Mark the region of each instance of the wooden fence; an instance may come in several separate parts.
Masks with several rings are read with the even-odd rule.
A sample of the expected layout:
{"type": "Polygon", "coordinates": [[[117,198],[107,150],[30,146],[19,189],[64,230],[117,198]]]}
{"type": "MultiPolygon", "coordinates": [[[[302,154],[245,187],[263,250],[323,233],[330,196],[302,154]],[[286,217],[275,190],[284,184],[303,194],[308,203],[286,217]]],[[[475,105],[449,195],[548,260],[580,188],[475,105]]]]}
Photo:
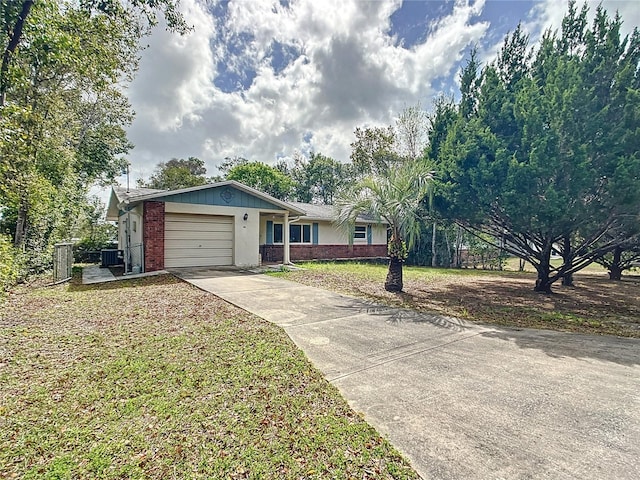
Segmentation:
{"type": "Polygon", "coordinates": [[[73,255],[73,243],[59,243],[54,245],[53,266],[53,282],[61,282],[70,279],[72,275],[73,255]]]}

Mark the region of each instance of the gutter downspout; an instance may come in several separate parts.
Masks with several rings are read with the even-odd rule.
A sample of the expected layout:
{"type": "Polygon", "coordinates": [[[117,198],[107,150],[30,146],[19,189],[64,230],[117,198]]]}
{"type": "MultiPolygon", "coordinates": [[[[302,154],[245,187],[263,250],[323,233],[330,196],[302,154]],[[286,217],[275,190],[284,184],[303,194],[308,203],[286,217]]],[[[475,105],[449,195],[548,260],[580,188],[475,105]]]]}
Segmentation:
{"type": "Polygon", "coordinates": [[[283,226],[284,233],[283,231],[284,236],[283,243],[283,264],[287,265],[291,263],[290,260],[289,237],[289,213],[287,210],[284,214],[283,226]]]}
{"type": "Polygon", "coordinates": [[[289,221],[289,213],[288,211],[284,213],[284,237],[283,241],[284,245],[283,260],[283,264],[288,265],[292,265],[290,258],[290,238],[289,225],[300,220],[300,216],[296,217],[289,221]]]}
{"type": "Polygon", "coordinates": [[[131,225],[130,212],[131,208],[129,204],[129,200],[126,199],[118,205],[118,208],[126,211],[127,217],[125,221],[124,250],[124,274],[126,275],[129,271],[129,266],[131,262],[131,240],[130,235],[131,225]]]}
{"type": "Polygon", "coordinates": [[[131,254],[131,226],[130,211],[127,209],[126,229],[125,236],[125,248],[124,257],[125,267],[124,271],[125,275],[129,272],[129,266],[131,262],[130,256],[131,254]]]}

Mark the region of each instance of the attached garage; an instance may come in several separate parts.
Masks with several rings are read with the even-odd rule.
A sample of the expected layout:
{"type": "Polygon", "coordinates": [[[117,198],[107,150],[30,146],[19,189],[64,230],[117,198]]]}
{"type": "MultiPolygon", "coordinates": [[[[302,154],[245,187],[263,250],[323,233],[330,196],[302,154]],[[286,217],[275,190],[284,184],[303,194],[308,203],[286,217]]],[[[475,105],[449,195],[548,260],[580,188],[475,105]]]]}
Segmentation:
{"type": "Polygon", "coordinates": [[[288,218],[296,218],[304,215],[305,211],[233,180],[175,190],[127,189],[114,186],[109,203],[107,218],[118,222],[119,236],[119,249],[125,250],[125,259],[131,259],[127,265],[127,272],[139,269],[146,272],[183,267],[216,267],[220,266],[253,267],[260,264],[260,251],[261,223],[265,218],[278,219],[288,226],[288,218]]]}
{"type": "Polygon", "coordinates": [[[233,265],[234,223],[234,217],[228,216],[175,213],[166,213],[165,220],[164,253],[164,268],[181,267],[212,266],[222,266],[233,265]]]}

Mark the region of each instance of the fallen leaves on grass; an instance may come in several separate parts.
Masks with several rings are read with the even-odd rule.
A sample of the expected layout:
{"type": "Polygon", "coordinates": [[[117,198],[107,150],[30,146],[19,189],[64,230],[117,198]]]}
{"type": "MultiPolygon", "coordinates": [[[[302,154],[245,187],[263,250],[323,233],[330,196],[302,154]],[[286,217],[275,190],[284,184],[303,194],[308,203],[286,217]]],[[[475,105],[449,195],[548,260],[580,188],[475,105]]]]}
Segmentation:
{"type": "Polygon", "coordinates": [[[0,472],[0,478],[46,478],[417,478],[415,473],[401,456],[350,408],[335,389],[309,363],[282,330],[168,275],[95,286],[70,285],[17,289],[0,311],[0,472]]]}

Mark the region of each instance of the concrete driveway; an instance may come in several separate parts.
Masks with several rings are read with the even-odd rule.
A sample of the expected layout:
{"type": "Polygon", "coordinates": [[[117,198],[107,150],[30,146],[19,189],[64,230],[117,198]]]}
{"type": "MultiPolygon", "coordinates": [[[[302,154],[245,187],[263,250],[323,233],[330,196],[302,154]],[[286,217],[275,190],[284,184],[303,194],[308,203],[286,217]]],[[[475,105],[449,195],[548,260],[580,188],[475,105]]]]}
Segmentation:
{"type": "Polygon", "coordinates": [[[591,336],[544,331],[485,328],[451,318],[385,307],[265,275],[230,271],[184,270],[176,272],[181,278],[267,320],[280,325],[359,413],[408,457],[423,479],[640,479],[640,340],[591,336]]]}

